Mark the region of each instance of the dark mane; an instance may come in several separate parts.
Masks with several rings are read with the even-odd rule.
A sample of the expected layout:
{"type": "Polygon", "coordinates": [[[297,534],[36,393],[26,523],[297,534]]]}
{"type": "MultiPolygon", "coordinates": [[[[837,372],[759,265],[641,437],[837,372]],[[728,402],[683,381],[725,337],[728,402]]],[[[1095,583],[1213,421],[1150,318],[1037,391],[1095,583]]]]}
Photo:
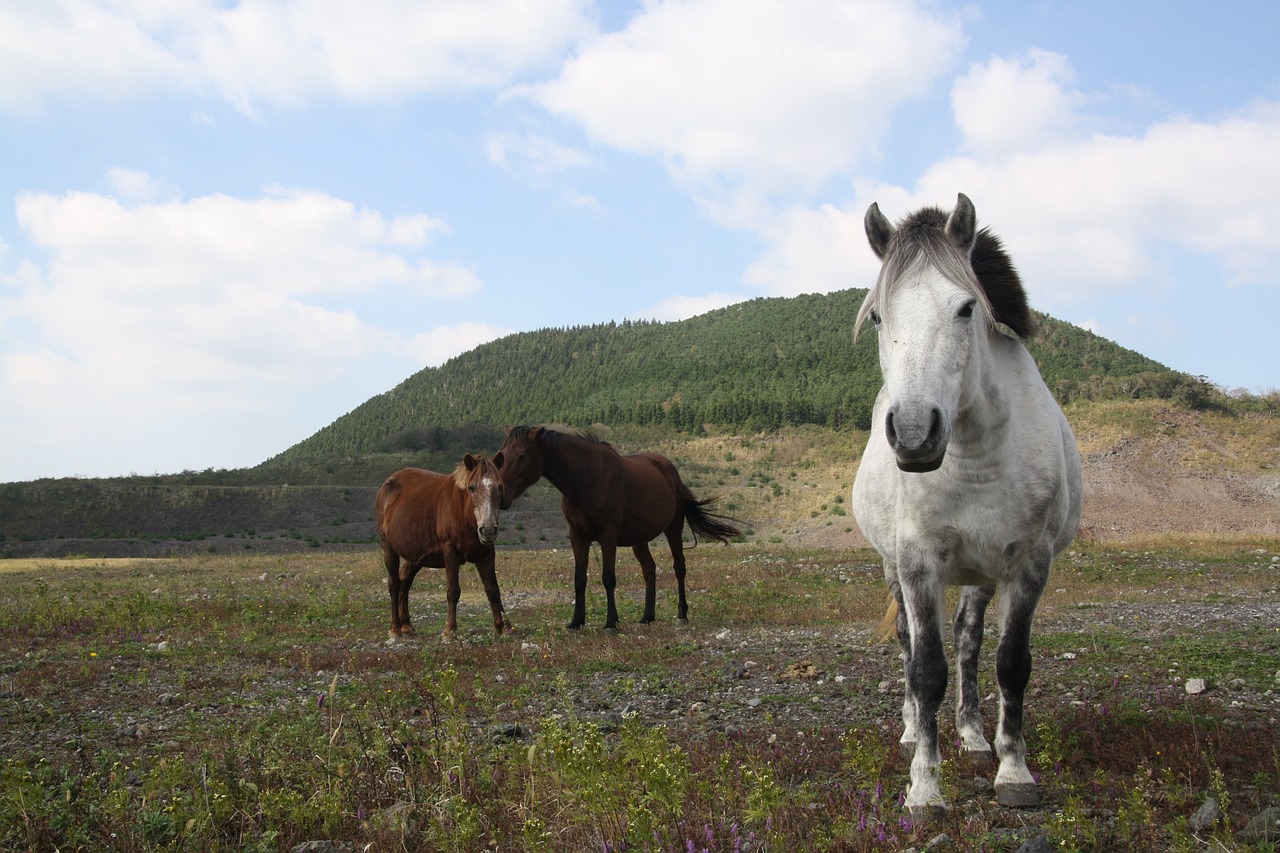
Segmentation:
{"type": "MultiPolygon", "coordinates": [[[[613,449],[612,445],[601,439],[591,431],[571,429],[558,431],[549,427],[544,427],[538,438],[543,441],[550,447],[558,447],[562,439],[567,437],[580,439],[590,443],[613,449]]],[[[517,439],[526,441],[530,440],[528,434],[534,427],[527,425],[510,428],[511,436],[517,439]]]]}
{"type": "Polygon", "coordinates": [[[978,233],[970,255],[970,264],[991,303],[994,319],[1005,325],[1023,340],[1034,336],[1038,329],[1038,324],[1029,306],[1026,294],[1018,273],[1000,240],[989,228],[984,228],[978,233]]]}
{"type": "MultiPolygon", "coordinates": [[[[1029,306],[1025,290],[1018,273],[1000,240],[989,228],[983,228],[977,234],[968,258],[968,266],[986,297],[993,320],[1006,326],[1021,339],[1029,339],[1036,333],[1038,324],[1029,306]]],[[[910,214],[898,224],[889,245],[882,270],[881,281],[896,281],[921,254],[945,273],[949,265],[947,261],[961,256],[944,234],[949,213],[931,205],[910,214]]]]}

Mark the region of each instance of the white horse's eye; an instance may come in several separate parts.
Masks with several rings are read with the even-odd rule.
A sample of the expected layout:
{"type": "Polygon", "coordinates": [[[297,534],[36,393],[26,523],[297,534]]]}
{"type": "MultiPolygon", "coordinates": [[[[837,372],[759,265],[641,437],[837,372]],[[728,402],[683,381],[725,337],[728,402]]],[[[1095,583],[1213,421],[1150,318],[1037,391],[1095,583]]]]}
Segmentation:
{"type": "Polygon", "coordinates": [[[962,305],[958,313],[959,318],[967,319],[972,317],[974,310],[974,302],[971,300],[962,305]]]}
{"type": "Polygon", "coordinates": [[[874,325],[879,326],[881,322],[880,316],[877,311],[872,310],[869,314],[870,319],[874,325]]]}

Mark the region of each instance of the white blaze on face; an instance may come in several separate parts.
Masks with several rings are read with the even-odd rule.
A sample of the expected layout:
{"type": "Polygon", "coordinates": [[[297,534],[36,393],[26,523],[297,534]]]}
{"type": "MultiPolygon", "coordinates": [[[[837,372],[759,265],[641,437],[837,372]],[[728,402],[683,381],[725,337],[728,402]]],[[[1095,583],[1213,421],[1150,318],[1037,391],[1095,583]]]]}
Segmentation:
{"type": "Polygon", "coordinates": [[[500,482],[496,477],[483,476],[478,483],[473,498],[475,517],[482,543],[492,541],[496,536],[498,526],[500,497],[501,495],[500,482]]]}

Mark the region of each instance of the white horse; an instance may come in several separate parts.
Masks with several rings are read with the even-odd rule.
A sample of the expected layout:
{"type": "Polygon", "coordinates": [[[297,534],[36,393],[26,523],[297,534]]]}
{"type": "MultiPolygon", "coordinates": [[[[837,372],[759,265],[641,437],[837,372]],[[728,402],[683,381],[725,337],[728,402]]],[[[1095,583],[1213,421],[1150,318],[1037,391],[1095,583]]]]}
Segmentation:
{"type": "Polygon", "coordinates": [[[1068,545],[1078,530],[1082,504],[1082,465],[1072,430],[1021,342],[998,328],[1001,323],[1021,339],[1033,335],[1036,325],[1018,275],[998,239],[987,230],[977,231],[973,203],[961,193],[953,212],[923,208],[893,227],[873,203],[864,218],[866,234],[883,267],[857,315],[858,330],[868,317],[876,327],[883,386],[875,401],[871,435],[853,487],[853,506],[858,525],[883,558],[885,576],[897,608],[896,631],[904,653],[906,677],[902,748],[914,747],[906,805],[913,815],[945,814],[946,804],[940,789],[937,713],[945,693],[948,674],[943,642],[946,585],[963,586],[953,626],[958,674],[956,720],[964,751],[988,759],[992,749],[983,734],[976,669],[986,607],[998,588],[1000,628],[996,665],[1001,700],[994,747],[999,763],[995,785],[1000,804],[1033,807],[1040,797],[1028,767],[1023,732],[1023,699],[1031,668],[1030,636],[1033,617],[1056,554],[1068,545]]]}

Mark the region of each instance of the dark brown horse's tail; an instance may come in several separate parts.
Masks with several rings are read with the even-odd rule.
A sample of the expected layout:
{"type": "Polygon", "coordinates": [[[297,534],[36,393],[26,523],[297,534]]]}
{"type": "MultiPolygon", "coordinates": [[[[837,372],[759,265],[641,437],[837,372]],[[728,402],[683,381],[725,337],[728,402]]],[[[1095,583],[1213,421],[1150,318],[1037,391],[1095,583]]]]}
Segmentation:
{"type": "Polygon", "coordinates": [[[698,500],[690,494],[682,500],[685,519],[694,533],[695,543],[698,535],[722,542],[727,542],[742,535],[740,529],[728,522],[737,520],[707,511],[704,507],[717,499],[714,497],[698,500]]]}

